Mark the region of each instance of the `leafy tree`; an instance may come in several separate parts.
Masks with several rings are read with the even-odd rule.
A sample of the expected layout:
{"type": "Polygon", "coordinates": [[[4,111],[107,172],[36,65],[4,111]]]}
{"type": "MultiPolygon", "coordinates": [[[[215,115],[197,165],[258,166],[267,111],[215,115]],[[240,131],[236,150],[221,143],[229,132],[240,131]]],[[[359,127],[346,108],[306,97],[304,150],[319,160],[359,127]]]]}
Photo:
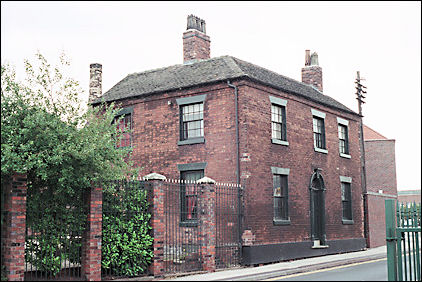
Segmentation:
{"type": "Polygon", "coordinates": [[[130,158],[131,148],[115,148],[121,135],[113,121],[118,109],[114,104],[84,108],[79,96],[82,92],[77,81],[63,75],[65,68],[69,66],[69,62],[64,55],[60,55],[60,65],[54,67],[38,52],[34,64],[25,59],[26,78],[24,82],[17,81],[14,69],[8,65],[1,65],[1,171],[2,185],[13,172],[27,173],[28,181],[27,210],[27,224],[30,228],[27,241],[26,259],[40,270],[50,270],[54,276],[60,271],[60,261],[67,259],[73,262],[78,262],[81,243],[81,233],[84,229],[86,218],[86,210],[84,204],[84,194],[95,181],[127,178],[138,174],[130,158]]]}

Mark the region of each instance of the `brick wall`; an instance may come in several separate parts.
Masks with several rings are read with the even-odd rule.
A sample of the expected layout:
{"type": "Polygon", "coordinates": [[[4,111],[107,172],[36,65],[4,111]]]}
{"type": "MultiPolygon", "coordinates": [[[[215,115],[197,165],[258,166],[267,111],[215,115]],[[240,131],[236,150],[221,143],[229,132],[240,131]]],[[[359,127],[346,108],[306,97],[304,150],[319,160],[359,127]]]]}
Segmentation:
{"type": "Polygon", "coordinates": [[[302,82],[312,85],[322,92],[323,90],[322,70],[322,68],[318,66],[307,66],[303,68],[302,69],[302,82]]]}
{"type": "Polygon", "coordinates": [[[409,190],[405,191],[398,191],[398,201],[401,202],[406,202],[411,203],[409,202],[421,203],[421,194],[420,190],[411,191],[412,190],[409,190]],[[408,194],[402,194],[402,192],[408,192],[408,194]],[[410,192],[412,193],[410,195],[409,191],[410,192]]]}
{"type": "Polygon", "coordinates": [[[368,234],[367,243],[370,248],[381,246],[386,244],[385,237],[385,200],[389,198],[397,198],[397,184],[396,175],[395,152],[395,140],[387,139],[366,126],[364,126],[366,173],[366,179],[368,195],[367,194],[368,204],[368,234]],[[378,138],[376,139],[368,139],[370,138],[378,138]]]}
{"type": "Polygon", "coordinates": [[[133,156],[135,165],[141,168],[140,175],[143,176],[153,172],[161,174],[170,179],[180,179],[177,164],[182,164],[200,162],[206,162],[205,175],[219,182],[232,182],[236,177],[235,147],[234,98],[233,89],[227,87],[226,82],[217,85],[207,86],[197,89],[171,92],[135,100],[127,100],[122,103],[122,107],[133,106],[133,137],[134,151],[133,156]],[[189,145],[177,145],[179,138],[179,109],[175,98],[207,94],[204,104],[204,129],[205,143],[189,145]]]}
{"type": "Polygon", "coordinates": [[[395,140],[385,139],[387,140],[365,140],[365,155],[367,175],[366,177],[367,181],[367,191],[378,192],[383,189],[383,193],[397,195],[396,165],[395,160],[395,140]]]}
{"type": "MultiPolygon", "coordinates": [[[[283,92],[248,81],[235,82],[239,87],[239,115],[241,168],[241,184],[245,184],[245,216],[244,229],[248,229],[256,236],[255,244],[303,241],[310,240],[310,202],[309,181],[314,168],[321,168],[327,189],[325,202],[326,210],[326,231],[328,240],[344,238],[363,238],[363,213],[360,168],[360,155],[358,131],[360,121],[356,115],[341,113],[335,110],[283,92]],[[289,208],[292,225],[284,226],[274,226],[273,221],[272,175],[270,166],[290,168],[289,183],[289,208]],[[285,146],[271,143],[271,120],[269,95],[278,97],[288,100],[286,112],[287,118],[287,135],[289,146],[285,146]],[[313,146],[312,119],[311,108],[326,113],[325,125],[328,154],[315,152],[313,146]],[[339,175],[352,177],[352,194],[354,225],[342,225],[342,215],[340,181],[339,175]],[[349,121],[349,129],[350,159],[339,157],[338,146],[337,116],[349,121]]],[[[141,175],[156,172],[176,179],[180,177],[177,164],[200,162],[206,162],[205,175],[219,182],[230,182],[236,179],[236,160],[234,110],[234,91],[226,82],[197,88],[177,91],[131,100],[123,101],[122,106],[134,106],[133,128],[134,160],[136,165],[141,167],[141,175]],[[205,143],[199,144],[178,146],[179,134],[179,108],[174,98],[207,94],[204,106],[204,128],[205,143]]]]}
{"type": "Polygon", "coordinates": [[[87,226],[83,239],[81,259],[82,276],[88,281],[101,281],[101,247],[102,225],[102,188],[94,186],[87,192],[86,203],[88,205],[87,226]]]}
{"type": "Polygon", "coordinates": [[[1,232],[2,265],[4,265],[6,269],[6,276],[9,281],[24,281],[25,259],[25,241],[26,219],[26,195],[27,193],[26,174],[14,174],[2,188],[6,190],[2,194],[4,205],[5,217],[2,223],[1,232]]]}
{"type": "Polygon", "coordinates": [[[367,194],[368,204],[368,234],[367,243],[369,248],[372,248],[381,246],[386,245],[386,238],[385,215],[385,200],[391,198],[395,198],[386,195],[378,194],[380,195],[372,194],[367,194]]]}
{"type": "Polygon", "coordinates": [[[280,242],[294,242],[310,240],[310,201],[309,182],[314,168],[321,168],[327,189],[325,202],[326,212],[326,226],[327,240],[346,238],[363,238],[363,214],[360,167],[360,155],[358,131],[359,126],[358,117],[348,114],[340,113],[334,110],[285,93],[247,82],[240,86],[239,94],[240,112],[241,154],[249,154],[249,161],[241,163],[241,171],[242,179],[245,183],[246,211],[244,229],[250,229],[256,237],[255,244],[260,244],[280,242]],[[285,168],[290,168],[289,181],[289,208],[291,225],[283,226],[277,226],[273,224],[272,179],[271,166],[285,168]],[[270,95],[289,100],[286,107],[287,125],[287,140],[290,146],[285,146],[271,143],[270,95]],[[311,107],[326,113],[325,124],[328,154],[314,152],[311,107]],[[352,177],[352,198],[354,225],[342,225],[342,211],[341,202],[340,175],[352,177]],[[349,129],[350,159],[339,157],[337,117],[349,120],[349,129]]]}
{"type": "Polygon", "coordinates": [[[183,34],[183,48],[184,62],[188,62],[193,60],[210,59],[210,37],[204,33],[194,29],[190,29],[183,34]]]}

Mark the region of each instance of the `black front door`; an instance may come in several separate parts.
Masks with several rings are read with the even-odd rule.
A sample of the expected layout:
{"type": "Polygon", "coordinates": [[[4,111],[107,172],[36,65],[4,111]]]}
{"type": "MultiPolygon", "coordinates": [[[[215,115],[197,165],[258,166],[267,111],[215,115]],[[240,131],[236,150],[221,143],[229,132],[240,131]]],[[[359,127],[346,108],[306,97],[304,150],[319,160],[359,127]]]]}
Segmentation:
{"type": "Polygon", "coordinates": [[[323,178],[318,170],[313,173],[310,184],[311,210],[311,237],[312,241],[319,240],[321,245],[325,245],[326,238],[325,227],[325,187],[323,178]]]}

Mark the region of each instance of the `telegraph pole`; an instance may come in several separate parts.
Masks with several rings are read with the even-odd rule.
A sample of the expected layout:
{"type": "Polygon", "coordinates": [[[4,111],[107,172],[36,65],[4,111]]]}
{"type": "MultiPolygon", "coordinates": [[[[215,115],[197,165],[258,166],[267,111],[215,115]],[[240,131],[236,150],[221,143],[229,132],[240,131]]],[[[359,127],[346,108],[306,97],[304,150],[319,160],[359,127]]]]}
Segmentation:
{"type": "Polygon", "coordinates": [[[368,230],[368,202],[367,197],[366,176],[365,150],[364,145],[363,124],[362,117],[363,119],[362,110],[362,106],[365,102],[362,100],[366,98],[363,94],[368,93],[363,89],[366,89],[366,86],[362,85],[362,80],[366,80],[360,77],[360,71],[357,71],[357,76],[355,81],[356,87],[356,92],[358,103],[359,115],[361,116],[360,123],[360,136],[361,158],[361,175],[362,191],[364,211],[364,234],[366,241],[367,248],[369,243],[368,230]]]}
{"type": "Polygon", "coordinates": [[[365,98],[367,98],[362,94],[364,94],[368,93],[364,90],[362,90],[367,88],[367,87],[361,84],[361,81],[366,79],[361,78],[363,79],[360,78],[360,71],[357,71],[357,77],[355,82],[357,91],[356,93],[357,97],[356,99],[358,100],[359,114],[360,115],[362,116],[362,104],[366,103],[362,100],[365,98]]]}

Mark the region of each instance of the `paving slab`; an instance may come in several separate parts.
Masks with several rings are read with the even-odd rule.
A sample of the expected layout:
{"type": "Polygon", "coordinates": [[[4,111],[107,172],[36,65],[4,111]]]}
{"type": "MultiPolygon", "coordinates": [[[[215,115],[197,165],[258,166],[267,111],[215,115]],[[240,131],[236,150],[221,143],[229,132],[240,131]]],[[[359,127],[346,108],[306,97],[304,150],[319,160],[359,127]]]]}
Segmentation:
{"type": "Polygon", "coordinates": [[[250,280],[249,276],[261,276],[264,280],[268,275],[281,274],[290,274],[303,272],[330,267],[352,263],[377,259],[386,257],[386,246],[380,246],[382,247],[372,248],[361,251],[315,257],[295,260],[265,265],[257,267],[250,266],[218,271],[210,273],[187,275],[179,277],[167,277],[160,280],[183,281],[227,281],[236,280],[240,281],[245,280],[250,280]]]}

